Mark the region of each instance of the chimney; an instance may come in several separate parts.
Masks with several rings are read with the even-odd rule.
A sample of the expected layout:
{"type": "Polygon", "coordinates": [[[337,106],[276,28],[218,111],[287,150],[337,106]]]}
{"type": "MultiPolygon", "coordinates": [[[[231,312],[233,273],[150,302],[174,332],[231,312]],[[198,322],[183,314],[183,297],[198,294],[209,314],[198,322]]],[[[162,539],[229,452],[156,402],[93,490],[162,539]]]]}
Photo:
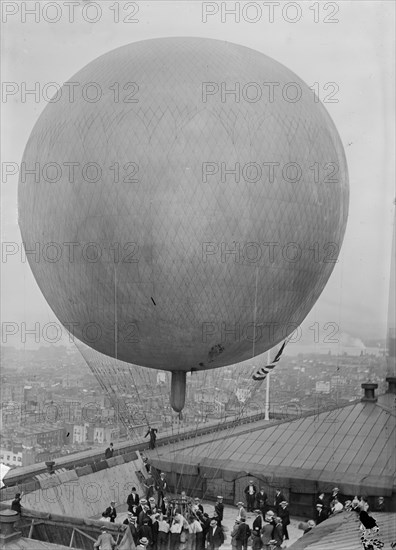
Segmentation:
{"type": "Polygon", "coordinates": [[[374,391],[378,388],[378,384],[370,382],[368,383],[364,383],[360,386],[364,389],[364,395],[361,400],[363,402],[376,402],[377,398],[374,391]]]}
{"type": "Polygon", "coordinates": [[[47,467],[47,470],[49,474],[53,474],[55,473],[54,471],[55,461],[46,461],[45,463],[47,467]]]}
{"type": "Polygon", "coordinates": [[[1,548],[5,547],[6,543],[21,537],[21,532],[14,530],[14,524],[19,520],[19,516],[18,512],[9,509],[5,509],[0,511],[0,538],[1,548]]]}
{"type": "Polygon", "coordinates": [[[388,388],[386,393],[388,393],[396,395],[396,377],[394,376],[390,376],[386,378],[386,380],[388,383],[388,388]]]}

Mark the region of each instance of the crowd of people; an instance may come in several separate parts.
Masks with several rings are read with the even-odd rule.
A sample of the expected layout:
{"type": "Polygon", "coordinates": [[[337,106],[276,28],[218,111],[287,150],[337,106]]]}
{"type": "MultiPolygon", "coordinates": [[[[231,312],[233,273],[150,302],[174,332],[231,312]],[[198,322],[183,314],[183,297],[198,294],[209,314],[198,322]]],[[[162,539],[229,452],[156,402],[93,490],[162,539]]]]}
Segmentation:
{"type": "MultiPolygon", "coordinates": [[[[162,472],[156,482],[146,482],[146,492],[145,497],[140,496],[134,486],[127,498],[127,517],[124,522],[125,528],[130,531],[131,549],[146,550],[219,550],[228,536],[233,550],[247,550],[248,546],[255,550],[274,550],[282,547],[283,542],[289,539],[288,526],[290,522],[289,504],[280,489],[276,490],[274,498],[270,500],[262,487],[258,490],[251,479],[244,492],[246,502],[239,501],[236,506],[236,516],[234,526],[229,533],[223,524],[224,509],[223,498],[220,494],[215,504],[213,513],[207,514],[199,497],[188,497],[184,491],[176,498],[169,493],[165,473],[162,472]],[[156,492],[157,499],[151,493],[152,487],[156,492]]],[[[368,502],[362,497],[344,501],[337,488],[327,498],[323,492],[316,499],[315,518],[299,526],[307,533],[331,516],[344,511],[355,511],[360,514],[363,548],[382,549],[376,522],[368,513],[368,502]]],[[[114,522],[117,515],[113,501],[102,515],[114,522]]],[[[378,498],[378,506],[383,506],[383,497],[378,498]]]]}

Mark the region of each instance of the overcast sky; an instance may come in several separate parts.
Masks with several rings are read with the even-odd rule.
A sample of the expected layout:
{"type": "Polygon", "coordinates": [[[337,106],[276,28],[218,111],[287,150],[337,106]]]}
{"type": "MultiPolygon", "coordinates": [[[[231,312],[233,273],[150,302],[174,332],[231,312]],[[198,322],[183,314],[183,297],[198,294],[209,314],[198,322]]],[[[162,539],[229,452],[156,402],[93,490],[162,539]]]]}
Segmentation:
{"type": "MultiPolygon", "coordinates": [[[[297,74],[309,85],[319,83],[320,96],[323,100],[329,92],[337,90],[333,96],[338,102],[324,103],[338,129],[346,152],[350,181],[350,209],[345,239],[338,263],[326,288],[303,325],[307,342],[313,333],[306,328],[316,321],[322,328],[325,322],[336,322],[342,332],[356,338],[384,338],[386,330],[388,293],[395,191],[394,162],[394,19],[395,4],[389,1],[345,1],[325,3],[307,2],[275,2],[273,23],[269,21],[269,8],[262,2],[253,2],[227,3],[228,9],[239,6],[240,22],[235,22],[235,15],[224,15],[224,2],[201,3],[189,0],[177,2],[138,2],[138,12],[134,2],[105,2],[79,2],[74,14],[74,22],[69,22],[71,8],[58,1],[58,22],[45,21],[55,17],[54,3],[42,1],[35,22],[32,16],[22,14],[25,8],[32,8],[34,2],[3,2],[2,45],[3,82],[15,82],[19,91],[24,81],[29,89],[37,82],[43,87],[48,82],[63,83],[96,57],[122,45],[150,38],[173,36],[189,36],[208,37],[237,43],[260,51],[280,62],[297,74]],[[121,22],[114,22],[118,8],[121,22]],[[214,13],[203,19],[204,10],[214,13]],[[83,19],[87,18],[99,20],[94,23],[83,19]],[[125,17],[138,22],[124,22],[125,17]],[[335,83],[325,90],[326,83],[335,83]]],[[[2,322],[44,323],[56,319],[35,282],[28,264],[21,262],[21,254],[2,258],[2,322]]],[[[36,103],[31,95],[24,102],[20,91],[11,96],[2,97],[2,162],[20,163],[26,143],[36,121],[46,104],[43,97],[36,103]]],[[[20,243],[21,238],[17,222],[17,175],[2,179],[2,241],[20,243]]],[[[7,343],[18,345],[21,335],[17,335],[7,343]]]]}

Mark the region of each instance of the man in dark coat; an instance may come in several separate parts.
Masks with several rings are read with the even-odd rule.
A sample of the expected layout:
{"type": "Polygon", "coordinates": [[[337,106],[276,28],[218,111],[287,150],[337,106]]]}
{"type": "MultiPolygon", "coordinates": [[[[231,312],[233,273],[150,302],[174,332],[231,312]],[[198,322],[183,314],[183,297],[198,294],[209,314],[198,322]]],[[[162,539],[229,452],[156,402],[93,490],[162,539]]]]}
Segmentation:
{"type": "Polygon", "coordinates": [[[274,508],[277,515],[279,515],[278,513],[280,508],[280,504],[281,502],[286,500],[284,496],[280,490],[278,488],[275,493],[274,504],[274,508]]]}
{"type": "Polygon", "coordinates": [[[139,540],[138,531],[136,525],[136,517],[130,512],[127,513],[127,518],[122,523],[128,526],[129,526],[130,531],[135,544],[136,545],[138,544],[139,540]]]}
{"type": "Polygon", "coordinates": [[[289,537],[287,527],[290,523],[290,515],[288,507],[288,502],[283,500],[280,504],[279,515],[282,521],[283,535],[285,540],[289,540],[289,537]]]}
{"type": "Polygon", "coordinates": [[[152,529],[149,523],[148,519],[144,519],[142,524],[138,529],[138,535],[139,539],[146,538],[147,538],[149,542],[148,547],[151,548],[153,543],[152,529]]]}
{"type": "Polygon", "coordinates": [[[328,516],[326,512],[325,511],[324,505],[320,503],[317,503],[316,505],[315,516],[315,524],[318,525],[327,519],[328,516]]]}
{"type": "Polygon", "coordinates": [[[115,506],[115,501],[111,501],[110,506],[102,513],[102,517],[110,518],[110,522],[115,523],[115,519],[117,516],[117,514],[115,506]]]}
{"type": "Polygon", "coordinates": [[[249,480],[249,485],[245,488],[244,493],[246,497],[247,508],[247,512],[252,512],[255,506],[256,497],[257,489],[255,485],[254,484],[253,480],[249,480]]]}
{"type": "Polygon", "coordinates": [[[250,526],[246,523],[245,519],[241,518],[239,526],[235,537],[236,545],[236,549],[239,550],[247,550],[248,540],[251,534],[250,526]]]}
{"type": "Polygon", "coordinates": [[[158,431],[156,428],[151,428],[151,426],[148,426],[148,430],[144,437],[150,436],[150,442],[149,447],[150,449],[154,449],[156,445],[156,441],[157,435],[156,435],[158,431]]]}
{"type": "Polygon", "coordinates": [[[16,492],[15,497],[11,504],[11,510],[16,511],[20,516],[22,511],[21,501],[23,494],[19,493],[17,493],[16,492]]]}
{"type": "Polygon", "coordinates": [[[135,511],[136,513],[136,508],[139,504],[140,500],[140,498],[136,491],[136,487],[132,487],[131,492],[128,496],[127,499],[128,511],[130,512],[134,512],[133,508],[135,507],[135,511]]]}
{"type": "Polygon", "coordinates": [[[217,517],[218,522],[220,526],[223,519],[224,511],[223,496],[217,496],[217,501],[214,508],[214,511],[217,517]]]}
{"type": "Polygon", "coordinates": [[[264,517],[268,507],[267,504],[268,497],[263,487],[261,487],[259,492],[257,493],[256,498],[256,505],[257,507],[261,512],[264,517]]]}
{"type": "Polygon", "coordinates": [[[259,509],[255,509],[254,512],[255,514],[255,518],[253,522],[252,528],[253,530],[258,529],[261,531],[262,526],[263,522],[263,518],[259,509]]]}
{"type": "Polygon", "coordinates": [[[268,548],[268,544],[271,539],[272,541],[272,536],[275,525],[274,516],[274,512],[270,510],[265,515],[261,533],[262,533],[261,538],[263,545],[264,549],[268,548]]]}
{"type": "Polygon", "coordinates": [[[110,443],[109,447],[105,450],[105,459],[108,459],[113,457],[114,450],[113,443],[110,443]]]}
{"type": "Polygon", "coordinates": [[[276,543],[276,548],[281,548],[283,540],[283,531],[282,520],[280,517],[276,517],[275,520],[275,524],[272,535],[274,541],[275,539],[276,543]]]}
{"type": "Polygon", "coordinates": [[[166,480],[166,476],[164,472],[160,472],[160,477],[157,484],[158,497],[157,504],[159,508],[162,506],[163,497],[164,498],[168,491],[168,485],[166,480]]]}
{"type": "Polygon", "coordinates": [[[224,542],[224,534],[222,528],[218,525],[216,520],[212,519],[210,522],[210,526],[206,536],[206,539],[208,543],[208,550],[218,550],[224,542]]]}

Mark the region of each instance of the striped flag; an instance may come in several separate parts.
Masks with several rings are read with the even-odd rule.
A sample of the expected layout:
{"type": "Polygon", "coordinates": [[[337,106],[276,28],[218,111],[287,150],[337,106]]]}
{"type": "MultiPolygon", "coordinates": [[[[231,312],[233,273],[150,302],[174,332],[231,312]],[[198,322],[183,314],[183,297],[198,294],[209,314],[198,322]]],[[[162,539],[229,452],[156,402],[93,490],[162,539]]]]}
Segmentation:
{"type": "Polygon", "coordinates": [[[270,373],[280,360],[282,354],[286,344],[286,339],[272,362],[264,367],[259,368],[252,376],[253,380],[258,381],[264,381],[268,373],[270,373]]]}

